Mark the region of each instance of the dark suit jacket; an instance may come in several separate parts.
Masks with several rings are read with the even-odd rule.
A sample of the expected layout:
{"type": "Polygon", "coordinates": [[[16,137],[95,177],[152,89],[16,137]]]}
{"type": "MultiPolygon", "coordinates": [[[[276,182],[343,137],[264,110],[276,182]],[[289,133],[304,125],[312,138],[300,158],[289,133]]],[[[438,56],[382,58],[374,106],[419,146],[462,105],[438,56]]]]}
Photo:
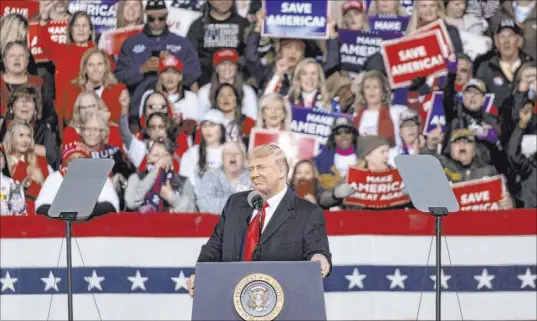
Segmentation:
{"type": "MultiPolygon", "coordinates": [[[[289,188],[264,230],[261,237],[261,250],[257,249],[253,256],[253,261],[299,261],[310,260],[314,254],[321,254],[326,257],[332,267],[328,241],[325,225],[324,212],[320,207],[306,200],[300,198],[289,188]]],[[[243,245],[249,221],[253,212],[247,201],[249,191],[232,194],[228,200],[212,235],[206,245],[203,245],[197,262],[224,262],[241,261],[243,245]]]]}

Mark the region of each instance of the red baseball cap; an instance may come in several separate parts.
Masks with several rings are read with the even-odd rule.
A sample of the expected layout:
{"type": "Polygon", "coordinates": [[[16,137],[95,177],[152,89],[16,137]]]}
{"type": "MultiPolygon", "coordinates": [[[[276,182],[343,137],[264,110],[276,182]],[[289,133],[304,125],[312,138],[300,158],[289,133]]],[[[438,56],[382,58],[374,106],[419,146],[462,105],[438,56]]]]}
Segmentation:
{"type": "Polygon", "coordinates": [[[213,66],[215,67],[224,61],[230,61],[237,64],[239,60],[239,56],[236,50],[232,49],[221,49],[216,52],[213,56],[213,66]]]}
{"type": "Polygon", "coordinates": [[[172,55],[168,55],[164,57],[161,57],[159,63],[158,72],[160,73],[170,68],[172,68],[182,73],[183,71],[183,65],[182,61],[178,58],[172,55]]]}
{"type": "Polygon", "coordinates": [[[344,15],[348,10],[352,9],[356,9],[361,12],[364,12],[364,5],[362,1],[358,0],[347,0],[342,6],[342,14],[344,15]]]}

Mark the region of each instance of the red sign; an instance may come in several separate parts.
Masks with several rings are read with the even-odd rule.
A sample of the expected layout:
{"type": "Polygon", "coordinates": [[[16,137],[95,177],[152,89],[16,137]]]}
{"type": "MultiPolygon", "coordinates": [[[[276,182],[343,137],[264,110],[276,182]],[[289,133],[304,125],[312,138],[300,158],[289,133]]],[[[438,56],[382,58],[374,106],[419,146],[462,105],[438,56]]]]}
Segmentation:
{"type": "Polygon", "coordinates": [[[441,33],[441,42],[446,50],[446,58],[448,53],[454,52],[454,48],[450,37],[446,27],[442,19],[439,19],[434,22],[428,24],[416,30],[411,36],[414,36],[418,34],[422,34],[427,32],[437,30],[441,33]]]}
{"type": "Polygon", "coordinates": [[[255,128],[254,127],[250,135],[249,148],[250,152],[255,147],[260,145],[273,143],[278,145],[285,153],[288,159],[290,167],[293,168],[298,161],[306,159],[310,159],[317,155],[319,148],[319,137],[315,136],[285,131],[277,131],[255,128]]]}
{"type": "Polygon", "coordinates": [[[460,211],[473,211],[496,210],[500,210],[499,200],[500,201],[504,193],[504,184],[502,176],[495,176],[490,178],[486,178],[453,184],[452,187],[454,193],[460,205],[460,211]]]}
{"type": "Polygon", "coordinates": [[[355,184],[356,192],[352,195],[344,200],[344,204],[353,205],[358,205],[367,208],[387,208],[408,203],[410,202],[410,197],[402,192],[404,185],[397,169],[393,169],[381,172],[374,172],[358,169],[350,167],[347,177],[347,183],[351,184],[355,184]]]}
{"type": "Polygon", "coordinates": [[[0,16],[3,16],[14,13],[23,15],[27,19],[31,18],[39,14],[40,10],[40,5],[38,1],[32,0],[0,0],[0,16]]]}
{"type": "Polygon", "coordinates": [[[48,60],[47,56],[44,53],[41,42],[39,38],[41,34],[40,28],[47,28],[50,35],[51,40],[57,43],[61,43],[65,44],[67,41],[67,27],[68,21],[64,20],[62,21],[49,21],[46,27],[41,26],[38,22],[34,22],[29,24],[29,28],[28,33],[29,48],[37,62],[42,62],[48,60]]]}
{"type": "Polygon", "coordinates": [[[99,48],[103,49],[107,53],[112,56],[117,57],[119,56],[121,48],[125,40],[130,37],[141,32],[143,28],[143,25],[138,26],[116,29],[111,29],[103,32],[100,39],[99,44],[99,48]]]}
{"type": "Polygon", "coordinates": [[[440,32],[436,30],[410,37],[405,37],[394,40],[386,41],[382,42],[381,49],[391,87],[394,88],[408,87],[415,78],[422,77],[426,77],[442,73],[447,71],[445,60],[447,53],[441,43],[441,37],[440,32]]]}

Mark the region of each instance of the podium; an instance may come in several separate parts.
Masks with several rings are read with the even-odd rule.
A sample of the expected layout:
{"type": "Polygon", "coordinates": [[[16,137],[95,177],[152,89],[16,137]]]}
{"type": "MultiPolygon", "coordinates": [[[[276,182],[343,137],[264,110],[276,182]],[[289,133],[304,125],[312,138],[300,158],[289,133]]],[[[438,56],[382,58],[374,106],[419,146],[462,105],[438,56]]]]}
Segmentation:
{"type": "Polygon", "coordinates": [[[327,320],[325,306],[323,286],[319,262],[241,262],[219,263],[197,263],[196,270],[195,291],[192,314],[192,321],[211,320],[327,320]]]}

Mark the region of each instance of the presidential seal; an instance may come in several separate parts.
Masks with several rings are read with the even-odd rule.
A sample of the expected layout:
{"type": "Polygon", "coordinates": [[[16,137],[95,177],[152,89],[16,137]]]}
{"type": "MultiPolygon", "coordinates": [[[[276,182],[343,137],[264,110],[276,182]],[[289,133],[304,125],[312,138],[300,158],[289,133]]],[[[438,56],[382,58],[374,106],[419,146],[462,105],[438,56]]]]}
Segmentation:
{"type": "Polygon", "coordinates": [[[281,285],[271,276],[264,274],[256,273],[258,274],[251,274],[243,278],[235,287],[233,300],[236,311],[243,320],[250,321],[272,321],[279,315],[283,307],[284,301],[284,294],[281,285]]]}

